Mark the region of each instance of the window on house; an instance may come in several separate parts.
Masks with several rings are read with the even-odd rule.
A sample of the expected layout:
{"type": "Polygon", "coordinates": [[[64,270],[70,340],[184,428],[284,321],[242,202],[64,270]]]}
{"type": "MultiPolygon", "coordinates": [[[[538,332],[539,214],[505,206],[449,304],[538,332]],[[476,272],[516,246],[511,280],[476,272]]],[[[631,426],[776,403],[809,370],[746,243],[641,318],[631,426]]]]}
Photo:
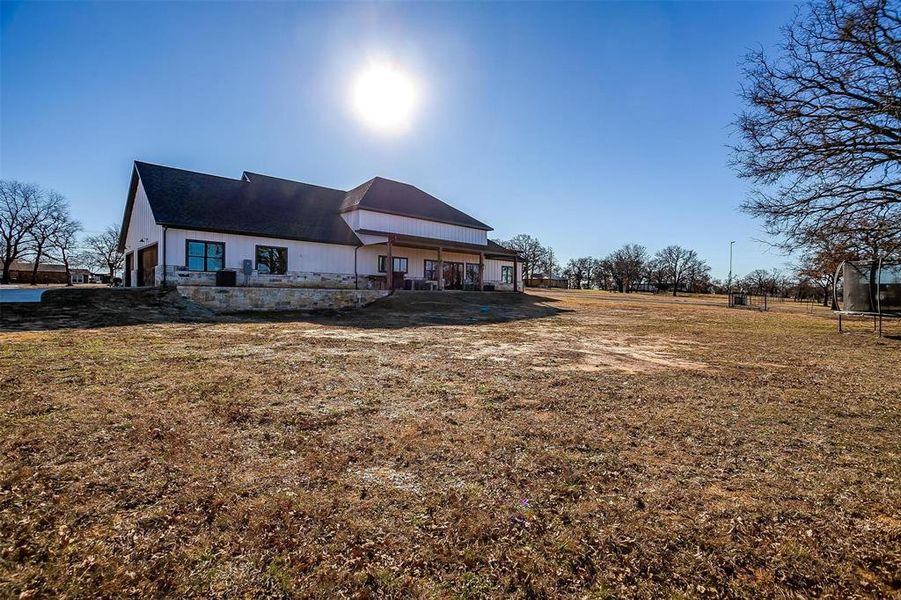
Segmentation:
{"type": "Polygon", "coordinates": [[[287,248],[282,247],[264,246],[256,246],[256,268],[259,273],[264,274],[285,274],[287,271],[287,257],[288,253],[287,248]]]}
{"type": "Polygon", "coordinates": [[[186,252],[186,266],[189,271],[217,271],[224,269],[224,250],[225,244],[221,242],[210,242],[204,241],[188,240],[186,252]]]}
{"type": "Polygon", "coordinates": [[[509,284],[513,283],[514,279],[513,266],[501,266],[501,279],[502,283],[509,284]]]}
{"type": "Polygon", "coordinates": [[[424,260],[424,277],[426,281],[438,281],[438,260],[424,260]]]}
{"type": "MultiPolygon", "coordinates": [[[[394,272],[408,273],[408,259],[405,257],[393,257],[394,272]]],[[[387,256],[381,255],[378,258],[378,271],[382,273],[386,272],[385,266],[387,258],[387,256]]]]}

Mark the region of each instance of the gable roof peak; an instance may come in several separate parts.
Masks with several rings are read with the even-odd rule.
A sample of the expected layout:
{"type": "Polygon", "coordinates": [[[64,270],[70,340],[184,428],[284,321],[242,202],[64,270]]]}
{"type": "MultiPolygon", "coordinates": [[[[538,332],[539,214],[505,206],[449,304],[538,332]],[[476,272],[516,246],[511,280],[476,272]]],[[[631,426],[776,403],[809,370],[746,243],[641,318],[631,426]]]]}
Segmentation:
{"type": "Polygon", "coordinates": [[[414,185],[378,176],[375,176],[347,193],[341,205],[341,212],[360,209],[444,223],[489,231],[491,227],[429,194],[414,185]]]}

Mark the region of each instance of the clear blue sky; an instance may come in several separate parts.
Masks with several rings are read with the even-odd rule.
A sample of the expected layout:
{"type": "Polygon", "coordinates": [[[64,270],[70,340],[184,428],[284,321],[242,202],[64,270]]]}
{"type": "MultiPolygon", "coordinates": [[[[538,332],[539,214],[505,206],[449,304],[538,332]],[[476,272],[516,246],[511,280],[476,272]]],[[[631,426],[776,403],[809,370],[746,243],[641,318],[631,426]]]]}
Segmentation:
{"type": "Polygon", "coordinates": [[[783,265],[786,259],[754,240],[765,237],[758,223],[736,210],[749,188],[728,168],[730,123],[739,109],[739,60],[750,47],[772,48],[796,7],[791,3],[437,3],[433,4],[167,3],[2,3],[0,98],[0,176],[36,182],[64,193],[89,232],[120,222],[133,159],[236,177],[245,169],[348,190],[376,174],[412,183],[495,227],[495,239],[529,232],[554,247],[561,261],[577,256],[603,255],[626,242],[640,242],[653,251],[671,242],[697,249],[723,279],[728,269],[728,241],[736,239],[735,274],[783,265]],[[383,136],[364,127],[347,106],[351,79],[372,56],[387,57],[413,74],[423,94],[411,131],[401,136],[383,136]]]}

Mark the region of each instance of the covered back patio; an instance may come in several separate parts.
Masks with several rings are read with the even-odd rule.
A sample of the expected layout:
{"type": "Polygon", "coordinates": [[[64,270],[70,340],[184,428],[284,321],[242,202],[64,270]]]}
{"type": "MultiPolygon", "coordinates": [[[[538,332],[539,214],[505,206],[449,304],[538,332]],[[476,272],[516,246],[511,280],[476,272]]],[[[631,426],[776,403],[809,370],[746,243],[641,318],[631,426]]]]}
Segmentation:
{"type": "Polygon", "coordinates": [[[518,257],[516,253],[489,241],[487,245],[473,244],[399,234],[363,230],[358,232],[365,245],[360,249],[369,255],[374,253],[377,257],[378,273],[384,276],[386,289],[435,290],[470,290],[479,291],[504,290],[521,291],[518,257]]]}

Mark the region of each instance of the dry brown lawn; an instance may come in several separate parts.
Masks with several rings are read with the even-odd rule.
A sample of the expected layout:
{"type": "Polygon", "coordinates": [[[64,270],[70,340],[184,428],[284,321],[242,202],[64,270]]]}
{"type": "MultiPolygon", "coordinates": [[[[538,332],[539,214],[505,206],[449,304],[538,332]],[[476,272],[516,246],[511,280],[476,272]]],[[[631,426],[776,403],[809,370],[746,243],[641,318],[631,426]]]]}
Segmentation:
{"type": "Polygon", "coordinates": [[[0,597],[639,597],[901,597],[901,325],[887,324],[896,337],[877,339],[866,322],[855,324],[856,333],[839,335],[828,311],[785,303],[766,313],[727,309],[723,298],[670,298],[590,292],[544,292],[482,311],[473,303],[411,305],[409,296],[355,313],[329,316],[235,317],[207,323],[168,323],[0,332],[0,597]]]}

